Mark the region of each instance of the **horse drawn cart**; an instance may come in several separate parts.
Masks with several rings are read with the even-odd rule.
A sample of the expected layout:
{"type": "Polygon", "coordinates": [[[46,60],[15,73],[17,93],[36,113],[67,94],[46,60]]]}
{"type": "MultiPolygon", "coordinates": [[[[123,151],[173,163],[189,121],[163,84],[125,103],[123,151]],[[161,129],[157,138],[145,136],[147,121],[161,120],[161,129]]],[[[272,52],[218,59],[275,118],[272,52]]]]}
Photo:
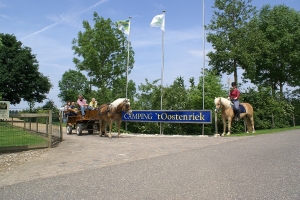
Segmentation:
{"type": "Polygon", "coordinates": [[[84,118],[82,117],[81,112],[77,112],[75,115],[69,116],[67,118],[66,130],[67,134],[72,134],[73,129],[75,129],[78,136],[82,135],[83,131],[87,131],[89,135],[94,133],[94,131],[100,131],[99,121],[99,117],[98,110],[87,110],[86,109],[84,118]]]}

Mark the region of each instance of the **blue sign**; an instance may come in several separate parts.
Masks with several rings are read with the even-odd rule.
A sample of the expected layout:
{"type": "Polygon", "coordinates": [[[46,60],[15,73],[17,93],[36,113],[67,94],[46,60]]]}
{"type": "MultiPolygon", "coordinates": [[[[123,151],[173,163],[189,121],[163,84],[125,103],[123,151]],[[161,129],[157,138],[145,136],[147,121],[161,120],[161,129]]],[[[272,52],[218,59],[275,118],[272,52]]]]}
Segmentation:
{"type": "Polygon", "coordinates": [[[166,110],[133,110],[131,114],[130,114],[123,112],[122,115],[122,121],[143,122],[156,122],[175,123],[203,123],[207,124],[212,123],[212,111],[210,110],[182,110],[178,111],[166,110]]]}

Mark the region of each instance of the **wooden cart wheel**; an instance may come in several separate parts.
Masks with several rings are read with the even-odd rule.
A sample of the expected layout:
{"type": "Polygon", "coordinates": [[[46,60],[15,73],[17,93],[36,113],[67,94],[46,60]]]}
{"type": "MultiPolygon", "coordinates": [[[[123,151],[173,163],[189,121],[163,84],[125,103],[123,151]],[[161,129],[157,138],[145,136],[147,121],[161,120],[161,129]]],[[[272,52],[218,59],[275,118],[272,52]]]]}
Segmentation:
{"type": "Polygon", "coordinates": [[[78,136],[82,135],[82,125],[81,124],[77,124],[76,132],[78,136]]]}
{"type": "Polygon", "coordinates": [[[72,126],[68,125],[67,124],[66,130],[67,134],[72,134],[72,126]]]}

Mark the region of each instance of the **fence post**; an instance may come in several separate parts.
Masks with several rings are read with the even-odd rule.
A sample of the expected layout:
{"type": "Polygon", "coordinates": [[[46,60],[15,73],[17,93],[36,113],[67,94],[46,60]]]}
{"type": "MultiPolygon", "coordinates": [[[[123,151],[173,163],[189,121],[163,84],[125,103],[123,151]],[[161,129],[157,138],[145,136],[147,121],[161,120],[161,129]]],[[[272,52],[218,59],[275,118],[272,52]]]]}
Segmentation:
{"type": "Polygon", "coordinates": [[[31,123],[32,119],[33,118],[29,117],[29,130],[33,130],[31,128],[31,123]]]}
{"type": "Polygon", "coordinates": [[[274,116],[272,112],[272,130],[274,127],[274,116]]]}
{"type": "Polygon", "coordinates": [[[293,124],[295,128],[295,122],[294,113],[292,113],[293,124]]]}
{"type": "Polygon", "coordinates": [[[26,118],[23,118],[24,124],[24,130],[26,130],[26,118]]]}
{"type": "Polygon", "coordinates": [[[38,131],[38,120],[39,118],[37,116],[36,121],[36,131],[38,131]]]}
{"type": "Polygon", "coordinates": [[[49,120],[49,125],[48,123],[49,127],[48,134],[49,146],[47,147],[51,148],[52,144],[52,110],[49,110],[49,118],[48,116],[49,120]]]}
{"type": "Polygon", "coordinates": [[[218,134],[218,130],[217,117],[217,113],[215,111],[215,134],[218,134]]]}
{"type": "Polygon", "coordinates": [[[63,116],[62,112],[59,112],[59,116],[60,126],[60,140],[63,141],[62,127],[62,116],[63,116]]]}

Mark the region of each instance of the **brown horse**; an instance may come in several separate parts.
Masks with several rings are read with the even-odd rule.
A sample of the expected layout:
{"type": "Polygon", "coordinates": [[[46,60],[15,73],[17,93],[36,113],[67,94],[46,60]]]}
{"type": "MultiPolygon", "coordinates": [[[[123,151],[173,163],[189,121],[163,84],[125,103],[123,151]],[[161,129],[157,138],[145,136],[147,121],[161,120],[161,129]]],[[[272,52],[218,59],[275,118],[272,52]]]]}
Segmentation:
{"type": "Polygon", "coordinates": [[[106,128],[109,122],[110,126],[110,130],[108,135],[110,139],[112,137],[111,133],[112,129],[112,125],[114,121],[118,122],[118,137],[120,137],[120,130],[122,119],[122,111],[126,112],[127,113],[132,113],[129,100],[125,98],[120,98],[109,104],[102,104],[99,108],[99,117],[100,131],[99,136],[106,135],[106,128]]]}
{"type": "MultiPolygon", "coordinates": [[[[223,131],[222,136],[224,136],[226,131],[226,118],[228,122],[228,131],[227,135],[230,135],[231,124],[233,119],[234,119],[234,112],[232,107],[232,103],[231,101],[227,99],[222,97],[217,97],[219,98],[215,98],[214,102],[216,107],[216,113],[220,108],[221,110],[221,112],[223,124],[223,131]]],[[[240,118],[244,118],[245,121],[247,125],[247,133],[249,133],[249,131],[255,132],[254,125],[253,107],[248,103],[240,103],[240,107],[241,105],[245,108],[245,112],[240,112],[240,118]]]]}

